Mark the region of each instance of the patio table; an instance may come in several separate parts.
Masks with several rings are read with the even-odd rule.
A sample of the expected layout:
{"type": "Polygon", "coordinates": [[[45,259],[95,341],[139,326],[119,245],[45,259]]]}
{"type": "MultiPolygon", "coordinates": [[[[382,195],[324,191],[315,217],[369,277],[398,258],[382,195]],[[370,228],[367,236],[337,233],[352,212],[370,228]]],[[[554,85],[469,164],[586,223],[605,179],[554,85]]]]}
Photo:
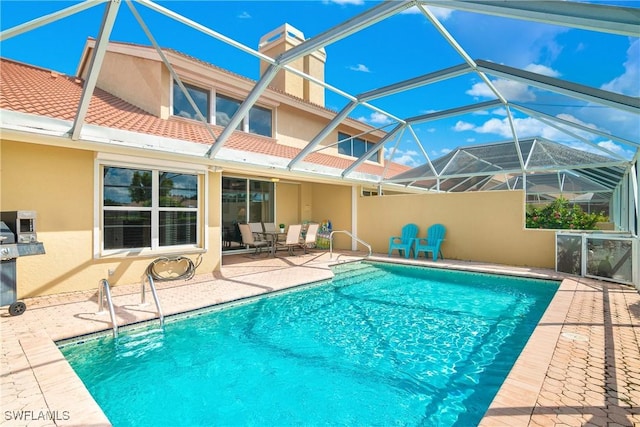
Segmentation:
{"type": "Polygon", "coordinates": [[[275,258],[276,247],[276,243],[279,239],[280,236],[286,236],[287,232],[273,231],[263,231],[261,234],[265,236],[268,242],[270,242],[271,252],[271,256],[275,258]]]}

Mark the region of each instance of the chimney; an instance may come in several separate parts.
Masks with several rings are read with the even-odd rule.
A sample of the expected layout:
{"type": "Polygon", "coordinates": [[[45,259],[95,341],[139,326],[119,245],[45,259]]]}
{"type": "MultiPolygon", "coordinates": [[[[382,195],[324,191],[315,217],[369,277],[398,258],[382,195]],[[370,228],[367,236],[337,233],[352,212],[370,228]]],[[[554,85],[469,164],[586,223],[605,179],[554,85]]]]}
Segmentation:
{"type": "MultiPolygon", "coordinates": [[[[271,82],[271,86],[312,103],[324,106],[324,87],[314,83],[302,77],[287,71],[281,70],[271,82]]],[[[305,39],[303,33],[287,23],[261,37],[258,51],[272,58],[276,58],[286,51],[302,43],[305,39]]],[[[288,65],[324,82],[324,67],[326,60],[326,52],[323,48],[287,64],[288,65]]],[[[261,60],[260,65],[260,76],[264,73],[269,64],[261,60]]]]}

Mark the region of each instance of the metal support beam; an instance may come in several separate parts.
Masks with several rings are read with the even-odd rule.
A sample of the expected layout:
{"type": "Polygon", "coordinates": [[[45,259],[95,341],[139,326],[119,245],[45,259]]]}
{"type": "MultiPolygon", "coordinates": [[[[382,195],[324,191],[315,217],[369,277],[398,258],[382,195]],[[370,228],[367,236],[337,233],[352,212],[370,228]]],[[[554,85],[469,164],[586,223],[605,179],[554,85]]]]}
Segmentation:
{"type": "Polygon", "coordinates": [[[626,145],[630,145],[640,147],[640,141],[633,141],[622,138],[616,136],[599,130],[595,128],[590,127],[547,114],[518,104],[510,103],[511,107],[531,116],[539,119],[542,118],[574,128],[575,128],[616,141],[626,145]]]}
{"type": "Polygon", "coordinates": [[[64,18],[106,2],[107,0],[88,0],[64,9],[27,22],[4,31],[0,32],[0,42],[4,41],[13,37],[40,27],[64,18]]]}
{"type": "Polygon", "coordinates": [[[218,138],[211,146],[207,152],[206,157],[212,158],[219,150],[241,122],[247,115],[252,107],[276,75],[280,68],[279,66],[270,65],[264,73],[261,78],[248,95],[246,99],[242,103],[227,125],[221,133],[218,138]]]}
{"type": "Polygon", "coordinates": [[[467,64],[462,64],[451,67],[399,82],[357,95],[357,99],[362,102],[370,101],[370,100],[390,95],[399,92],[405,91],[437,82],[462,75],[467,73],[473,71],[467,64]]]}
{"type": "Polygon", "coordinates": [[[402,0],[400,1],[386,1],[366,11],[361,14],[338,25],[322,33],[303,42],[280,55],[278,63],[284,65],[313,52],[363,29],[397,13],[414,6],[414,0],[402,0]]]}
{"type": "Polygon", "coordinates": [[[614,6],[579,2],[526,0],[512,1],[478,0],[421,0],[421,3],[439,7],[505,17],[509,18],[539,22],[565,27],[578,28],[599,32],[638,37],[638,28],[640,24],[640,10],[636,8],[614,6]]]}
{"type": "Polygon", "coordinates": [[[493,75],[498,76],[513,81],[517,81],[522,83],[587,101],[609,106],[618,109],[631,112],[635,114],[640,114],[640,99],[579,84],[499,64],[483,60],[477,60],[478,69],[493,75]]]}
{"type": "Polygon", "coordinates": [[[216,137],[211,127],[208,122],[209,118],[205,118],[187,89],[160,47],[140,15],[133,5],[130,0],[126,0],[127,5],[138,22],[140,26],[156,50],[163,62],[165,66],[169,71],[172,77],[176,82],[185,96],[190,105],[196,113],[199,119],[204,125],[207,131],[212,138],[212,141],[216,142],[216,137]]]}
{"type": "Polygon", "coordinates": [[[347,168],[343,171],[342,176],[343,178],[347,176],[368,158],[374,153],[383,147],[386,142],[392,138],[395,134],[407,125],[399,124],[386,135],[379,141],[375,144],[363,155],[357,159],[347,168]]]}
{"type": "Polygon", "coordinates": [[[358,102],[352,101],[344,107],[311,141],[307,144],[295,158],[291,160],[287,167],[290,170],[298,163],[304,159],[309,153],[333,131],[357,106],[358,102]]]}
{"type": "Polygon", "coordinates": [[[503,105],[500,100],[492,100],[450,109],[432,113],[421,115],[406,119],[407,124],[414,124],[436,120],[470,112],[487,109],[503,105]]]}
{"type": "Polygon", "coordinates": [[[91,61],[88,69],[87,76],[84,83],[82,93],[71,132],[71,140],[79,140],[82,128],[98,78],[109,40],[110,35],[121,3],[120,0],[109,0],[106,7],[91,61]]]}

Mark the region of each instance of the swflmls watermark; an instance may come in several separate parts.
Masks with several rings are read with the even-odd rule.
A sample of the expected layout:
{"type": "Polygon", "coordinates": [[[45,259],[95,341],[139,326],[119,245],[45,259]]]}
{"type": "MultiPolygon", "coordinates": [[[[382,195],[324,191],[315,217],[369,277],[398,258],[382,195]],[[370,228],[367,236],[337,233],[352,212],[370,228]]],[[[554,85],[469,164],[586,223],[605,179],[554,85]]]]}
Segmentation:
{"type": "Polygon", "coordinates": [[[70,411],[62,410],[64,411],[54,410],[8,410],[4,412],[4,420],[7,421],[65,421],[70,419],[70,411]]]}

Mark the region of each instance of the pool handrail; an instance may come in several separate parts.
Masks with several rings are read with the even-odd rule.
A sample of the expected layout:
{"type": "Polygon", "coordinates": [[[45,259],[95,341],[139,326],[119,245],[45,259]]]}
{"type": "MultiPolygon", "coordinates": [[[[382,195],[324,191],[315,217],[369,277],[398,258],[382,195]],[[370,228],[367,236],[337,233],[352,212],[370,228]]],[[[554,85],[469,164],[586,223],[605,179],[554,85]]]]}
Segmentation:
{"type": "Polygon", "coordinates": [[[118,333],[118,326],[116,320],[114,308],[110,291],[110,285],[107,279],[101,279],[99,286],[98,295],[99,309],[97,314],[100,314],[104,313],[104,299],[106,298],[107,302],[112,323],[113,333],[113,337],[117,339],[118,333]]]}
{"type": "MultiPolygon", "coordinates": [[[[164,325],[164,316],[160,304],[155,285],[155,283],[151,274],[146,274],[147,281],[149,282],[149,286],[156,305],[158,315],[160,324],[162,328],[164,325]]],[[[140,305],[146,305],[145,282],[144,276],[142,280],[141,291],[141,301],[140,305]]]]}
{"type": "Polygon", "coordinates": [[[370,245],[357,237],[353,235],[353,234],[346,230],[333,230],[335,231],[331,231],[329,239],[330,249],[330,259],[332,259],[333,235],[336,233],[343,233],[348,235],[353,239],[360,243],[368,248],[369,252],[368,256],[369,258],[372,254],[372,249],[370,245]]]}

